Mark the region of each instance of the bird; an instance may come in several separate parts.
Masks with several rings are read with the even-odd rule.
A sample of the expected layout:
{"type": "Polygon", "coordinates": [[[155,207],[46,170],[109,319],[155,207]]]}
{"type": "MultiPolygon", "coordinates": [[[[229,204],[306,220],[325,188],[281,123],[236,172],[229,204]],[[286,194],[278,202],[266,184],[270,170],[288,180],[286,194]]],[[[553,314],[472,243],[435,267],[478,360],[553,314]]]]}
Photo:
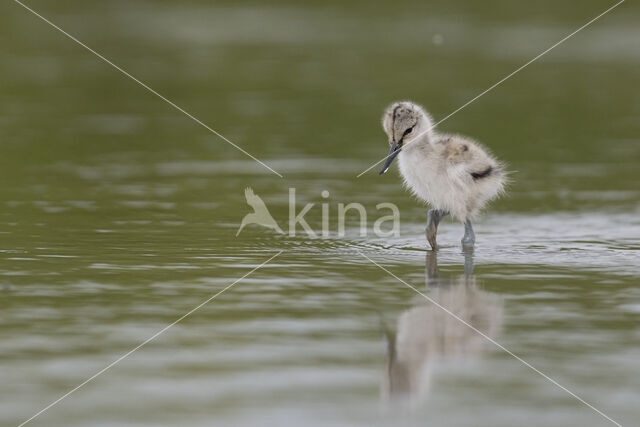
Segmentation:
{"type": "Polygon", "coordinates": [[[427,251],[425,282],[430,301],[418,297],[413,305],[400,314],[395,330],[389,327],[383,322],[382,327],[387,349],[387,355],[381,390],[383,401],[394,404],[405,404],[410,408],[421,407],[428,398],[433,372],[445,362],[450,368],[464,361],[481,355],[486,351],[487,337],[494,339],[499,334],[503,320],[503,299],[498,295],[484,290],[479,287],[473,274],[473,254],[465,252],[465,275],[447,276],[440,276],[438,270],[437,251],[427,251]]]}
{"type": "Polygon", "coordinates": [[[380,174],[386,173],[395,158],[398,157],[399,169],[405,186],[419,199],[431,206],[427,214],[426,237],[433,251],[438,249],[436,238],[439,222],[445,216],[450,214],[464,224],[465,233],[461,241],[463,249],[473,249],[475,242],[475,234],[473,230],[472,221],[486,204],[504,193],[507,176],[506,167],[478,142],[468,137],[454,134],[439,133],[434,130],[433,118],[422,106],[410,101],[400,101],[393,103],[386,108],[382,118],[382,126],[388,137],[390,150],[380,174]]]}
{"type": "Polygon", "coordinates": [[[248,205],[253,208],[254,212],[245,215],[238,230],[237,229],[236,238],[247,224],[256,224],[276,230],[279,234],[284,234],[284,233],[272,216],[264,202],[260,197],[255,194],[251,187],[247,187],[245,190],[245,197],[248,205]]]}

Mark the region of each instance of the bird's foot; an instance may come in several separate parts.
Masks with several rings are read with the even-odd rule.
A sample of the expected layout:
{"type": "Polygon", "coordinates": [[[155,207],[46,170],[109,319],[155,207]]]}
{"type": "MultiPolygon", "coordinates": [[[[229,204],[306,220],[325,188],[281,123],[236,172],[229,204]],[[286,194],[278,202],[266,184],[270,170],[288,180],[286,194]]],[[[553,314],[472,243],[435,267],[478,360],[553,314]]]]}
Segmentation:
{"type": "Polygon", "coordinates": [[[438,246],[436,241],[437,229],[436,227],[430,227],[428,226],[426,230],[426,237],[432,249],[433,250],[437,250],[438,246]]]}
{"type": "Polygon", "coordinates": [[[465,222],[465,233],[461,241],[463,249],[467,250],[469,249],[473,249],[475,242],[475,235],[470,221],[468,220],[466,221],[465,222]]]}
{"type": "Polygon", "coordinates": [[[470,238],[467,236],[466,236],[461,240],[462,246],[465,249],[473,249],[475,244],[475,240],[474,238],[470,238]]]}
{"type": "Polygon", "coordinates": [[[434,251],[438,250],[438,246],[434,235],[433,237],[427,236],[427,239],[430,245],[432,250],[434,251]]]}
{"type": "Polygon", "coordinates": [[[426,237],[433,251],[437,250],[437,244],[436,239],[438,227],[439,222],[440,218],[438,211],[434,210],[429,210],[428,215],[428,220],[426,230],[426,237]]]}

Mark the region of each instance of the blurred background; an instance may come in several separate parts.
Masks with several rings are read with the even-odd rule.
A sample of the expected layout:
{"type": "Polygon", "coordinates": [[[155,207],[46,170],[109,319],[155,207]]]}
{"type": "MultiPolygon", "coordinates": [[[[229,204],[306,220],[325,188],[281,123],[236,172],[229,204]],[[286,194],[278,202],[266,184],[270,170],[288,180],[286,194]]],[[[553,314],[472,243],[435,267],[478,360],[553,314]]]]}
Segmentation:
{"type": "MultiPolygon", "coordinates": [[[[403,189],[396,171],[378,177],[376,168],[358,178],[358,174],[385,156],[389,148],[380,124],[382,110],[395,99],[412,99],[439,120],[615,3],[601,0],[517,2],[504,0],[363,2],[317,1],[121,1],[99,2],[29,0],[26,4],[284,175],[277,177],[12,1],[0,6],[0,392],[0,425],[17,425],[216,292],[282,249],[279,257],[74,394],[32,421],[32,425],[314,425],[429,424],[442,426],[603,425],[607,420],[491,344],[479,351],[439,351],[429,336],[421,336],[418,353],[436,356],[407,365],[404,377],[420,383],[420,393],[404,390],[390,405],[388,383],[397,337],[420,335],[420,326],[403,335],[406,315],[425,300],[359,255],[363,252],[421,290],[431,292],[426,273],[425,209],[403,189]],[[339,203],[361,202],[368,210],[370,230],[380,202],[394,202],[401,210],[401,237],[358,236],[358,218],[349,218],[346,238],[336,237],[337,221],[330,217],[330,238],[287,237],[253,225],[234,237],[242,217],[250,211],[243,192],[250,185],[286,231],[289,188],[294,186],[299,207],[315,202],[306,219],[315,230],[322,225],[320,202],[328,203],[333,216],[339,203]]],[[[514,171],[508,196],[494,203],[478,224],[474,274],[446,285],[471,289],[464,296],[485,305],[494,339],[625,426],[637,420],[640,391],[640,266],[640,124],[640,37],[638,5],[627,1],[440,125],[442,131],[472,136],[485,144],[514,171]]],[[[460,277],[465,261],[458,247],[463,227],[449,220],[442,224],[437,264],[443,276],[460,277]]]]}

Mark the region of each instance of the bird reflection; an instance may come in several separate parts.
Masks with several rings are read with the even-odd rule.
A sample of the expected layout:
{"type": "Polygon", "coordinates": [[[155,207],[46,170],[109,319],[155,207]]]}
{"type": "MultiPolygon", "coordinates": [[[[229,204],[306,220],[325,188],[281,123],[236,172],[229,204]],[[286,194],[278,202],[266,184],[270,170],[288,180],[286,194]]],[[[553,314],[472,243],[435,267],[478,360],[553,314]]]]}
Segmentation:
{"type": "MultiPolygon", "coordinates": [[[[487,347],[487,340],[467,325],[421,295],[417,295],[414,306],[402,313],[398,319],[396,332],[385,331],[388,347],[388,357],[382,390],[384,401],[412,406],[416,406],[426,400],[430,386],[433,371],[439,364],[460,362],[466,358],[478,355],[487,347]]],[[[437,251],[428,251],[425,270],[426,282],[426,289],[420,291],[467,323],[488,336],[494,338],[501,324],[502,312],[502,302],[499,296],[478,288],[473,272],[473,251],[465,252],[464,275],[442,278],[438,272],[437,251]]]]}

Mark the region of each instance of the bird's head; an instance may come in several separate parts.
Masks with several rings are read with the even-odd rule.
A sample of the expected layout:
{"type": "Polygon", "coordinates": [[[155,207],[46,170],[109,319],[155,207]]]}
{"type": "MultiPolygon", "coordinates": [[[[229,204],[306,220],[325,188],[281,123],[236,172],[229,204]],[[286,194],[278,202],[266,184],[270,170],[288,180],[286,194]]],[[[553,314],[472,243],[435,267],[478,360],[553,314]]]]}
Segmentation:
{"type": "Polygon", "coordinates": [[[430,137],[433,124],[432,119],[426,111],[421,106],[409,101],[402,101],[391,104],[385,111],[382,120],[383,128],[388,137],[389,144],[391,149],[383,167],[380,172],[381,175],[386,172],[394,159],[400,152],[402,147],[412,142],[419,137],[430,137]]]}

